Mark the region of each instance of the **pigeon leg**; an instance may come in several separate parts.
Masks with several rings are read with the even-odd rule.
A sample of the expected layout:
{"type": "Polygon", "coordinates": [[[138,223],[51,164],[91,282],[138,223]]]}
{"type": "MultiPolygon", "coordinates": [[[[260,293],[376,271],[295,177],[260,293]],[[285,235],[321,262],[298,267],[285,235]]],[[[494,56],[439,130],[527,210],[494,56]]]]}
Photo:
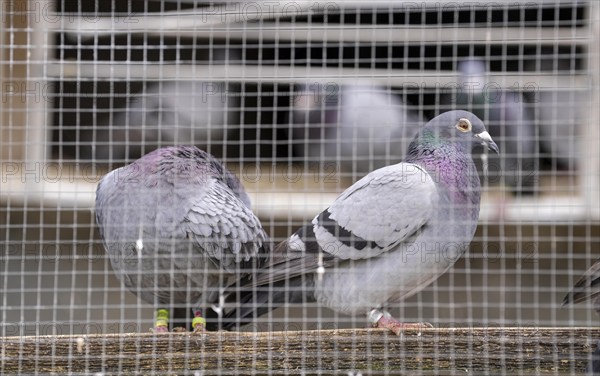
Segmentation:
{"type": "Polygon", "coordinates": [[[413,329],[434,328],[430,323],[403,323],[393,318],[387,311],[383,311],[375,309],[369,313],[368,318],[373,327],[378,328],[385,328],[390,330],[397,335],[401,335],[404,330],[409,329],[413,329]]]}
{"type": "Polygon", "coordinates": [[[156,319],[155,326],[150,330],[156,333],[165,333],[169,332],[168,326],[169,320],[169,310],[165,309],[158,309],[156,315],[156,319]]]}
{"type": "Polygon", "coordinates": [[[200,310],[194,310],[194,319],[192,320],[192,324],[193,332],[196,333],[204,333],[206,325],[206,320],[203,318],[200,310]]]}

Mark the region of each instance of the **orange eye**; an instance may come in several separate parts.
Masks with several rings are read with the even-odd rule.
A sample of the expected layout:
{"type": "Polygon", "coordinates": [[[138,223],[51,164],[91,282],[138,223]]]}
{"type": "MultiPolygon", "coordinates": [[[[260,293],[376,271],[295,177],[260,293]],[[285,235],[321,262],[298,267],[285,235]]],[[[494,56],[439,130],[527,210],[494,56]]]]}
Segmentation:
{"type": "Polygon", "coordinates": [[[462,132],[466,132],[471,131],[472,127],[472,126],[471,122],[467,119],[463,118],[461,118],[456,125],[456,128],[462,132]]]}

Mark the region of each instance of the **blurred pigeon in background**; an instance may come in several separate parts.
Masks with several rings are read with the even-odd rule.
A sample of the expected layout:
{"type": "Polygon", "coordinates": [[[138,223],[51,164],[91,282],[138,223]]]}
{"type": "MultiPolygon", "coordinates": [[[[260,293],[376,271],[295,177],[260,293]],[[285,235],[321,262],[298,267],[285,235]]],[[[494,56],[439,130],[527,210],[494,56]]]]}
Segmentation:
{"type": "MultiPolygon", "coordinates": [[[[570,89],[551,90],[538,90],[535,94],[535,105],[537,109],[537,118],[539,122],[540,143],[543,154],[552,162],[556,162],[556,167],[567,170],[575,170],[577,166],[577,161],[579,154],[579,139],[581,135],[581,124],[585,124],[585,104],[589,103],[589,93],[585,91],[578,91],[570,89]]],[[[573,65],[571,59],[540,59],[539,64],[539,70],[544,73],[561,74],[576,74],[572,72],[573,65]]],[[[528,63],[529,69],[534,64],[528,63]]]]}
{"type": "MultiPolygon", "coordinates": [[[[148,303],[186,313],[192,308],[195,317],[193,323],[196,330],[203,329],[205,322],[201,314],[203,308],[218,301],[220,287],[228,285],[262,266],[269,256],[269,239],[250,207],[250,200],[239,180],[211,155],[195,147],[179,146],[155,150],[131,164],[108,173],[98,184],[96,200],[96,216],[100,234],[116,275],[128,289],[148,303]]],[[[159,310],[155,330],[168,331],[168,310],[159,310]]]]}
{"type": "Polygon", "coordinates": [[[301,85],[294,96],[292,111],[294,155],[310,161],[328,161],[341,162],[342,170],[362,176],[375,169],[397,162],[406,152],[409,144],[423,122],[422,118],[416,112],[412,111],[397,97],[388,90],[371,82],[364,82],[352,85],[322,84],[301,85]]]}
{"type": "Polygon", "coordinates": [[[555,161],[560,169],[573,170],[577,168],[579,152],[579,140],[581,128],[579,124],[584,124],[583,116],[584,112],[583,104],[589,101],[587,93],[569,90],[564,91],[540,91],[537,95],[537,100],[536,104],[538,111],[540,140],[542,151],[551,161],[555,161]]]}
{"type": "Polygon", "coordinates": [[[83,137],[85,143],[92,144],[87,148],[82,148],[82,158],[100,161],[121,161],[139,158],[145,151],[156,149],[157,147],[182,144],[192,144],[215,153],[222,144],[228,124],[231,123],[236,106],[234,96],[227,92],[225,83],[197,81],[162,81],[154,83],[147,83],[144,90],[136,95],[126,107],[104,119],[99,120],[100,124],[94,132],[87,132],[83,137]]]}
{"type": "MultiPolygon", "coordinates": [[[[570,292],[564,297],[562,304],[563,306],[583,302],[590,300],[593,302],[593,307],[597,313],[600,313],[600,260],[598,260],[590,267],[578,281],[570,292]]],[[[600,375],[600,343],[599,341],[588,366],[588,374],[593,375],[600,375]]]]}
{"type": "Polygon", "coordinates": [[[499,151],[480,119],[467,111],[451,111],[438,116],[424,126],[410,145],[404,162],[375,170],[344,191],[329,207],[275,248],[272,261],[253,280],[246,283],[247,289],[231,294],[240,306],[224,314],[220,325],[226,329],[233,328],[284,304],[315,301],[338,312],[349,314],[366,314],[370,322],[377,327],[387,328],[398,334],[410,324],[403,324],[393,318],[385,309],[388,304],[402,301],[418,292],[448,270],[468,248],[477,227],[480,203],[480,182],[471,155],[471,148],[482,143],[494,151],[499,151]]]}
{"type": "Polygon", "coordinates": [[[600,260],[598,260],[590,267],[578,281],[570,292],[565,297],[562,303],[563,306],[570,304],[578,303],[590,300],[593,300],[594,309],[600,314],[600,260]]]}
{"type": "MultiPolygon", "coordinates": [[[[487,181],[492,184],[504,183],[516,194],[531,194],[535,193],[539,175],[536,128],[532,112],[528,107],[521,93],[501,88],[501,84],[491,81],[487,75],[485,61],[469,59],[459,63],[458,68],[460,72],[459,89],[455,95],[446,95],[441,98],[442,105],[450,105],[454,108],[469,110],[484,121],[490,133],[494,135],[499,147],[502,151],[502,155],[490,155],[487,162],[487,181]]],[[[484,167],[480,166],[481,161],[477,159],[478,170],[483,171],[484,167]]]]}

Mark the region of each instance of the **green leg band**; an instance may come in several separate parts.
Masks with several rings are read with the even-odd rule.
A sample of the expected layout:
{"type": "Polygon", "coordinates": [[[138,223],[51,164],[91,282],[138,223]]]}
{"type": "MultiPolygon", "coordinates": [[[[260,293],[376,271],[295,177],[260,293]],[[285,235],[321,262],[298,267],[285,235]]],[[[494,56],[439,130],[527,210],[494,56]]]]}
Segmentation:
{"type": "Polygon", "coordinates": [[[202,325],[202,327],[205,327],[206,325],[206,320],[201,316],[201,312],[196,310],[194,319],[192,321],[192,328],[195,330],[198,325],[202,325]]]}
{"type": "Polygon", "coordinates": [[[160,309],[158,310],[157,310],[155,327],[168,327],[169,319],[169,311],[166,309],[160,309]]]}

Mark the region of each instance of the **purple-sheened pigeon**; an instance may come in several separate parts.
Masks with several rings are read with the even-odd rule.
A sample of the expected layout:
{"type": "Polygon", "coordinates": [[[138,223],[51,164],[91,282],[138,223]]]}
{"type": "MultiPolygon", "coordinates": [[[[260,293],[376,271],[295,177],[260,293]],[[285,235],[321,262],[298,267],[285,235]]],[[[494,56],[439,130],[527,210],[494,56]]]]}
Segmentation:
{"type": "Polygon", "coordinates": [[[480,203],[480,181],[470,152],[476,144],[483,144],[497,153],[499,149],[486,130],[482,121],[468,111],[451,111],[439,115],[422,127],[410,145],[404,162],[373,171],[344,191],[329,207],[275,248],[272,260],[253,280],[246,283],[246,289],[233,295],[238,306],[221,317],[221,327],[225,329],[233,328],[284,304],[315,301],[338,312],[352,315],[365,314],[374,326],[387,328],[398,334],[406,326],[395,319],[386,311],[386,305],[401,301],[418,292],[448,270],[467,249],[474,235],[478,222],[480,203]]]}
{"type": "MultiPolygon", "coordinates": [[[[206,323],[201,314],[203,309],[218,301],[220,289],[242,278],[263,265],[269,257],[269,239],[259,220],[252,212],[249,198],[239,180],[210,154],[191,146],[178,146],[159,149],[147,154],[131,164],[108,173],[98,184],[96,200],[96,216],[100,234],[116,275],[128,289],[145,301],[158,307],[172,309],[178,312],[194,310],[193,328],[201,331],[206,323]]],[[[168,331],[169,310],[159,309],[155,330],[168,331]]]]}

